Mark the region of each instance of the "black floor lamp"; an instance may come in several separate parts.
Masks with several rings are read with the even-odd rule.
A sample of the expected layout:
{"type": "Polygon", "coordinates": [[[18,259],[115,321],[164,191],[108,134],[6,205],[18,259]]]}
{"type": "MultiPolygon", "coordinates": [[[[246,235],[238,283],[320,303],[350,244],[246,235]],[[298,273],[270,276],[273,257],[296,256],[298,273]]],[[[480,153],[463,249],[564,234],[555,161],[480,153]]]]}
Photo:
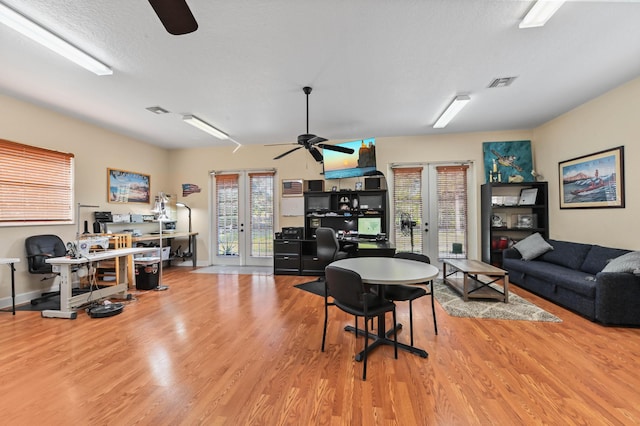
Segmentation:
{"type": "Polygon", "coordinates": [[[188,211],[188,230],[189,234],[188,241],[188,250],[183,256],[188,258],[192,256],[192,238],[191,234],[192,230],[192,221],[191,208],[183,202],[178,202],[177,201],[176,206],[185,207],[188,211]]]}

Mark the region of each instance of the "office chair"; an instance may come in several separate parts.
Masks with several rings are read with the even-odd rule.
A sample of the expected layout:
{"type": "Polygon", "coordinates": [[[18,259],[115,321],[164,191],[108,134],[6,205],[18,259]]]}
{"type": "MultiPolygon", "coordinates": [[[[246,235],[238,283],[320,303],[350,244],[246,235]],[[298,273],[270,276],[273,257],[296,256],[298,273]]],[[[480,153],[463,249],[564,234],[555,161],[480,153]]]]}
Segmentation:
{"type": "MultiPolygon", "coordinates": [[[[27,257],[28,271],[33,274],[52,275],[41,280],[45,280],[57,277],[57,275],[53,275],[52,265],[46,263],[46,259],[65,256],[67,252],[67,248],[61,238],[56,235],[47,234],[43,235],[37,235],[29,237],[25,240],[25,246],[27,257]]],[[[52,292],[44,292],[40,297],[31,300],[31,305],[36,305],[40,302],[45,301],[52,297],[60,294],[59,290],[52,292]]]]}
{"type": "MultiPolygon", "coordinates": [[[[437,328],[436,315],[434,301],[433,280],[430,280],[428,284],[430,287],[430,291],[426,291],[423,287],[400,285],[386,285],[384,294],[386,299],[393,301],[409,301],[410,327],[410,343],[412,347],[414,342],[413,333],[412,301],[422,296],[431,295],[431,302],[433,315],[435,335],[437,335],[437,328]]],[[[399,258],[417,261],[426,263],[430,263],[430,260],[428,256],[422,254],[407,252],[399,252],[394,255],[395,258],[399,258]]]]}
{"type": "MultiPolygon", "coordinates": [[[[350,270],[330,265],[325,268],[326,277],[325,286],[325,315],[321,350],[324,352],[328,317],[328,306],[335,306],[347,313],[354,315],[356,322],[356,338],[357,334],[357,317],[362,316],[365,320],[365,342],[363,360],[363,381],[366,380],[369,333],[368,320],[392,311],[394,330],[397,325],[395,303],[379,298],[377,294],[370,292],[368,287],[362,281],[360,275],[350,270]],[[329,297],[333,297],[333,302],[329,303],[329,297]]],[[[397,338],[394,332],[394,355],[397,360],[397,338]]]]}
{"type": "Polygon", "coordinates": [[[340,251],[340,246],[335,233],[334,229],[326,227],[320,227],[316,229],[317,255],[318,259],[323,262],[330,263],[336,260],[347,258],[350,254],[345,251],[340,251]]]}

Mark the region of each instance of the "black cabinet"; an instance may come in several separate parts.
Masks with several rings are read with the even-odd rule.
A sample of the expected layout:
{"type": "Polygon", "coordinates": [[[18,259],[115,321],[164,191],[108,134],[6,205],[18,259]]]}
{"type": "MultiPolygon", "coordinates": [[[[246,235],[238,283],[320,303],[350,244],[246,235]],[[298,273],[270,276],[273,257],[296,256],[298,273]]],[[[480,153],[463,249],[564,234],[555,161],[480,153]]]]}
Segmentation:
{"type": "Polygon", "coordinates": [[[304,197],[305,225],[305,239],[315,239],[315,230],[319,227],[329,227],[338,232],[353,233],[357,232],[363,235],[374,236],[379,233],[388,233],[388,221],[387,190],[362,190],[360,191],[305,192],[304,197]]]}
{"type": "Polygon", "coordinates": [[[536,232],[540,233],[547,240],[549,236],[548,193],[548,182],[523,182],[521,183],[488,183],[481,186],[481,229],[482,261],[500,267],[502,263],[502,251],[518,241],[536,232]]]}
{"type": "Polygon", "coordinates": [[[279,275],[299,275],[300,271],[301,251],[301,240],[288,240],[276,239],[274,242],[274,274],[279,275]]]}

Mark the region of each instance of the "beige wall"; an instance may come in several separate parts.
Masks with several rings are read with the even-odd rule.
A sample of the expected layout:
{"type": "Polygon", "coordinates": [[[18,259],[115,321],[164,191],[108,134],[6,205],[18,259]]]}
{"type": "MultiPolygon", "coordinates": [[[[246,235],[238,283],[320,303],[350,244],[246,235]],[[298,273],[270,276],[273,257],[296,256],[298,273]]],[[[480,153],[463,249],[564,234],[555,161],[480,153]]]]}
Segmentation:
{"type": "Polygon", "coordinates": [[[640,109],[640,79],[636,79],[547,123],[534,130],[533,144],[536,152],[536,169],[549,181],[550,195],[550,236],[555,239],[565,240],[638,250],[640,249],[640,220],[640,193],[635,186],[640,180],[640,169],[635,165],[640,164],[640,121],[637,116],[640,109]],[[559,209],[559,162],[615,147],[624,146],[626,208],[587,209],[559,209]]]}
{"type": "MultiPolygon", "coordinates": [[[[74,153],[75,193],[75,202],[85,204],[100,206],[99,210],[111,211],[115,213],[149,213],[150,205],[132,204],[112,204],[107,202],[107,168],[114,168],[150,174],[152,194],[162,190],[166,191],[165,185],[169,182],[167,172],[169,168],[169,152],[165,150],[122,136],[83,122],[0,94],[0,138],[26,144],[70,153],[74,153]]],[[[30,226],[0,227],[0,257],[15,257],[23,259],[16,267],[16,290],[18,294],[43,289],[39,279],[27,273],[27,267],[24,255],[24,239],[31,235],[47,233],[57,234],[65,241],[70,241],[76,236],[76,224],[59,226],[30,226]]],[[[10,280],[9,269],[3,266],[0,270],[0,305],[10,294],[10,280]]],[[[93,222],[92,212],[99,209],[82,209],[80,220],[93,222]]]]}
{"type": "MultiPolygon", "coordinates": [[[[639,180],[637,168],[632,166],[640,161],[639,143],[640,125],[634,117],[640,109],[640,79],[637,79],[534,130],[511,131],[410,137],[376,138],[379,169],[387,173],[390,163],[430,163],[471,160],[475,165],[475,189],[484,182],[482,167],[482,142],[531,139],[536,169],[549,181],[551,238],[635,249],[640,249],[637,239],[638,231],[639,196],[633,184],[639,180]],[[626,209],[611,209],[560,210],[558,200],[558,162],[620,145],[625,145],[626,209]]],[[[198,246],[200,263],[206,262],[210,255],[209,196],[209,171],[277,168],[277,179],[320,179],[321,168],[306,152],[298,151],[281,160],[273,161],[273,157],[286,150],[287,146],[244,146],[233,155],[233,144],[220,148],[204,148],[167,151],[22,101],[0,95],[0,138],[75,154],[76,202],[100,205],[100,209],[121,213],[133,212],[148,213],[152,205],[112,204],[106,202],[106,168],[112,167],[151,175],[152,194],[162,191],[181,196],[181,183],[192,183],[201,186],[202,192],[183,199],[192,209],[194,231],[200,232],[198,246]]],[[[0,227],[0,257],[16,257],[24,259],[24,239],[30,235],[50,232],[60,235],[66,242],[75,236],[76,225],[51,227],[0,227]]],[[[41,284],[26,272],[26,263],[17,264],[17,293],[25,293],[41,289],[41,284]]],[[[0,305],[4,305],[10,292],[8,267],[0,270],[0,305]]],[[[301,217],[279,218],[278,226],[301,226],[303,221],[301,217]]],[[[470,254],[478,251],[479,237],[475,231],[470,237],[470,254]]],[[[186,230],[186,210],[178,208],[179,227],[186,230]]],[[[91,220],[89,208],[79,219],[91,220]]],[[[353,187],[353,183],[342,180],[342,186],[353,187]]]]}

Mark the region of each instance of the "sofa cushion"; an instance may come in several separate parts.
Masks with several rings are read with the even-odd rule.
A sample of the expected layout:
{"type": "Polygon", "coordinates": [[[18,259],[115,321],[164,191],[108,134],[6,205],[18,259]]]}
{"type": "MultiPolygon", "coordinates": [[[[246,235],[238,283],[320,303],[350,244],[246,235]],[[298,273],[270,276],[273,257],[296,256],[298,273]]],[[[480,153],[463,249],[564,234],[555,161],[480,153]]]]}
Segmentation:
{"type": "Polygon", "coordinates": [[[561,287],[572,291],[581,295],[592,299],[595,298],[596,278],[592,275],[578,270],[574,270],[558,265],[552,264],[538,260],[526,262],[519,260],[515,260],[511,259],[507,265],[503,265],[509,272],[510,276],[518,274],[522,276],[530,276],[547,282],[550,287],[561,287]]]}
{"type": "Polygon", "coordinates": [[[530,235],[524,239],[520,241],[513,246],[521,255],[523,260],[530,260],[534,259],[548,251],[554,248],[546,242],[542,236],[538,232],[530,235]]]}
{"type": "Polygon", "coordinates": [[[592,246],[588,244],[584,244],[554,240],[550,239],[549,243],[553,246],[553,250],[545,253],[541,256],[540,260],[576,270],[580,270],[586,256],[592,246]]]}
{"type": "Polygon", "coordinates": [[[627,253],[612,260],[602,269],[602,272],[625,272],[634,273],[635,270],[640,268],[640,252],[635,251],[627,253]]]}
{"type": "Polygon", "coordinates": [[[629,250],[611,248],[593,245],[589,251],[580,269],[585,272],[595,274],[603,270],[604,267],[612,260],[629,252],[629,250]]]}

